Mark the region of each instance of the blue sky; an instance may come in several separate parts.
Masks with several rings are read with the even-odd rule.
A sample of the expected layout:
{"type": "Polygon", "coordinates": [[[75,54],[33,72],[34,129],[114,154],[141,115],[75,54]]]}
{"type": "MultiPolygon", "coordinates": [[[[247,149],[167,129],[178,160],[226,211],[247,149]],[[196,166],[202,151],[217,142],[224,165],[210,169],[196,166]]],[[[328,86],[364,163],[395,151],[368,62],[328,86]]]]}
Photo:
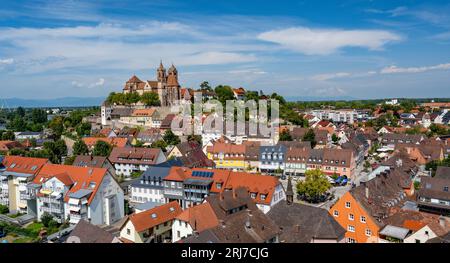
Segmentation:
{"type": "Polygon", "coordinates": [[[450,3],[446,1],[383,1],[379,0],[315,1],[181,1],[163,0],[141,1],[92,1],[60,0],[8,1],[0,0],[0,97],[41,98],[106,96],[110,91],[120,91],[125,81],[134,74],[144,80],[152,80],[161,58],[168,68],[172,62],[178,67],[181,86],[197,88],[204,79],[213,85],[224,84],[267,92],[277,92],[286,96],[312,96],[370,98],[409,97],[450,97],[450,3]]]}

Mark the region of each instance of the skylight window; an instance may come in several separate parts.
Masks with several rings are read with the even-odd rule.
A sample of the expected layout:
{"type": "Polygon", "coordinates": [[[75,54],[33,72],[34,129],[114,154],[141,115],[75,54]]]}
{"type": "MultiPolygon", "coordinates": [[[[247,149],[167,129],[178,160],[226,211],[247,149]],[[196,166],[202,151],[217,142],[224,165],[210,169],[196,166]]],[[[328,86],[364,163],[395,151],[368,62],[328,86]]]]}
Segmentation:
{"type": "Polygon", "coordinates": [[[154,212],[151,216],[153,219],[157,218],[156,212],[155,214],[154,212]]]}

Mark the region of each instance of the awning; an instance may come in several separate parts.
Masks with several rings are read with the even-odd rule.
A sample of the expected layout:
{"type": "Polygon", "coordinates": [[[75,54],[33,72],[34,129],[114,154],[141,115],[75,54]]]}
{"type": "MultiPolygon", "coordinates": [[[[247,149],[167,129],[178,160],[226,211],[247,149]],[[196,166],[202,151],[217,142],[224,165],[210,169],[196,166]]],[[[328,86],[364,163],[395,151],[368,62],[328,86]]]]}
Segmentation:
{"type": "Polygon", "coordinates": [[[60,192],[56,192],[56,191],[52,193],[51,192],[51,196],[56,198],[57,197],[58,197],[62,194],[60,192]]]}
{"type": "Polygon", "coordinates": [[[69,210],[72,211],[79,212],[80,211],[80,207],[77,207],[69,206],[69,210]]]}
{"type": "Polygon", "coordinates": [[[69,204],[74,205],[78,205],[79,203],[79,199],[76,199],[70,198],[68,202],[69,204]]]}
{"type": "Polygon", "coordinates": [[[52,191],[48,190],[41,189],[40,192],[41,193],[47,195],[48,195],[52,193],[52,191]]]}

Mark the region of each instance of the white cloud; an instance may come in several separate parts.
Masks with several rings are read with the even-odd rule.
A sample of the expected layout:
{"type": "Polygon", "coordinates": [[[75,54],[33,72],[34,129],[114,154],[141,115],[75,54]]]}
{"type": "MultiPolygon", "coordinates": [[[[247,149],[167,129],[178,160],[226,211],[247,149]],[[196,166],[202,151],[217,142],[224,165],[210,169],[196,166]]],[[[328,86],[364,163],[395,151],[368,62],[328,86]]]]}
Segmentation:
{"type": "Polygon", "coordinates": [[[78,88],[85,88],[83,87],[92,88],[104,86],[105,82],[105,80],[104,78],[100,78],[99,80],[93,83],[89,84],[81,83],[83,82],[73,81],[72,80],[71,85],[78,88]]]}
{"type": "Polygon", "coordinates": [[[0,65],[4,65],[3,64],[7,65],[12,64],[14,63],[14,59],[10,58],[6,59],[0,59],[0,65]]]}
{"type": "Polygon", "coordinates": [[[347,77],[351,76],[351,74],[346,72],[339,72],[337,73],[321,74],[315,75],[310,78],[313,80],[324,81],[333,79],[347,77]]]}
{"type": "Polygon", "coordinates": [[[419,73],[436,70],[446,70],[450,69],[450,63],[445,63],[447,64],[442,64],[431,66],[415,67],[411,67],[405,68],[394,66],[396,65],[383,68],[380,72],[381,74],[385,74],[406,73],[419,73]]]}
{"type": "Polygon", "coordinates": [[[370,50],[381,50],[387,43],[401,40],[403,38],[399,35],[388,31],[380,30],[352,30],[330,29],[312,29],[304,27],[294,27],[286,29],[264,32],[258,36],[259,39],[280,44],[282,46],[291,50],[309,55],[326,55],[334,53],[343,48],[348,47],[359,47],[366,48],[370,50]]]}

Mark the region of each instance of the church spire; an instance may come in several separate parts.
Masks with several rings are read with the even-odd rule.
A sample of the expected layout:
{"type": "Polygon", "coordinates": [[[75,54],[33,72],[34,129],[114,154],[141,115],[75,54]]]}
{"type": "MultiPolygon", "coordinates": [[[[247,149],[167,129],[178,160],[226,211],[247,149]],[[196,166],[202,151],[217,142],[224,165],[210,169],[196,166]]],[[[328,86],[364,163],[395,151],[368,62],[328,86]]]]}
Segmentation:
{"type": "Polygon", "coordinates": [[[291,179],[291,176],[289,176],[288,181],[286,192],[286,201],[288,205],[292,204],[293,203],[293,199],[294,195],[291,179]]]}

